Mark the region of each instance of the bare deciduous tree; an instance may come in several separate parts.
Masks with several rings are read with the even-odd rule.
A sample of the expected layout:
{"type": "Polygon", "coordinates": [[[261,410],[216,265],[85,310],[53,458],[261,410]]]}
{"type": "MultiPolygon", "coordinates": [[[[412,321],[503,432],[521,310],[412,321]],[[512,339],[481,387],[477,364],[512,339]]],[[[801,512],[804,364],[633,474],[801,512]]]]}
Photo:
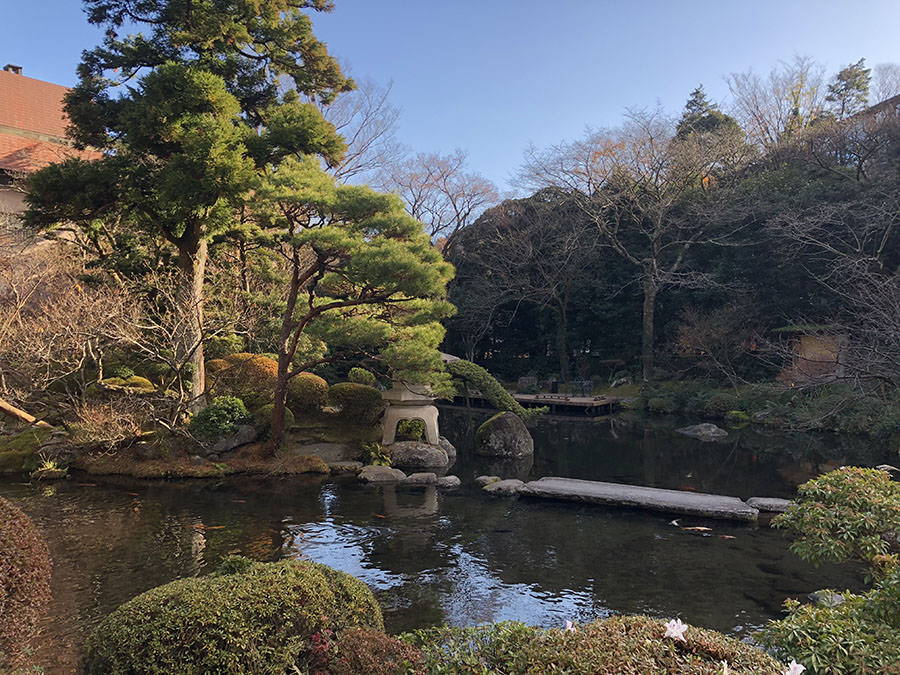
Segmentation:
{"type": "Polygon", "coordinates": [[[376,182],[377,188],[396,193],[404,200],[409,214],[425,224],[426,231],[435,242],[443,240],[443,249],[449,249],[459,231],[475,220],[484,209],[498,201],[499,194],[494,184],[479,174],[466,170],[467,156],[464,151],[458,149],[448,156],[435,153],[419,153],[401,162],[390,165],[382,172],[376,182]]]}
{"type": "Polygon", "coordinates": [[[900,259],[897,254],[900,243],[900,204],[893,180],[882,184],[874,182],[849,199],[808,209],[786,212],[770,224],[770,229],[780,240],[786,252],[793,255],[798,264],[804,264],[808,271],[838,302],[826,333],[843,346],[839,358],[840,370],[835,374],[856,385],[877,381],[900,387],[900,259]]]}
{"type": "Polygon", "coordinates": [[[116,326],[126,317],[133,315],[134,307],[122,293],[108,286],[87,284],[79,278],[84,269],[81,259],[71,255],[72,249],[51,241],[31,239],[11,228],[0,235],[0,393],[10,401],[24,403],[45,390],[53,383],[75,375],[82,387],[89,382],[88,369],[102,370],[102,352],[115,340],[116,326]]]}
{"type": "Polygon", "coordinates": [[[871,94],[870,103],[876,104],[898,95],[900,95],[900,64],[894,63],[881,63],[873,66],[873,79],[871,87],[871,94]]]}
{"type": "Polygon", "coordinates": [[[341,182],[371,182],[379,172],[402,161],[407,151],[396,138],[396,131],[400,110],[389,101],[391,85],[382,86],[367,78],[359,83],[356,89],[339,95],[331,104],[316,103],[325,119],[333,124],[336,130],[344,139],[347,145],[347,150],[342,160],[330,172],[341,182]]]}
{"type": "MultiPolygon", "coordinates": [[[[471,277],[467,295],[474,295],[475,299],[463,298],[463,315],[468,308],[481,314],[490,327],[490,319],[508,302],[527,302],[550,309],[556,316],[556,347],[562,381],[570,381],[569,326],[571,297],[585,282],[588,268],[596,262],[596,251],[600,244],[593,225],[569,200],[567,194],[553,189],[545,189],[526,199],[508,200],[489,210],[459,237],[451,260],[465,258],[465,263],[460,265],[471,277]]],[[[472,337],[482,337],[477,330],[471,330],[472,337]]]]}
{"type": "Polygon", "coordinates": [[[754,72],[733,73],[725,78],[733,98],[733,113],[751,141],[767,148],[775,147],[782,138],[805,128],[821,115],[824,98],[823,78],[824,68],[808,57],[795,56],[791,62],[783,62],[765,78],[754,72]]]}
{"type": "Polygon", "coordinates": [[[696,208],[727,172],[739,165],[747,150],[743,140],[729,130],[714,138],[698,132],[680,140],[675,135],[675,124],[660,112],[632,111],[621,129],[587,133],[583,139],[559,145],[543,152],[532,149],[526,153],[525,165],[520,173],[519,184],[533,187],[552,186],[565,191],[596,227],[604,242],[635,268],[643,287],[643,321],[642,354],[644,380],[653,379],[654,314],[658,292],[670,286],[709,283],[708,279],[685,268],[685,257],[691,248],[701,243],[726,243],[733,232],[716,231],[713,221],[697,213],[696,208]]]}

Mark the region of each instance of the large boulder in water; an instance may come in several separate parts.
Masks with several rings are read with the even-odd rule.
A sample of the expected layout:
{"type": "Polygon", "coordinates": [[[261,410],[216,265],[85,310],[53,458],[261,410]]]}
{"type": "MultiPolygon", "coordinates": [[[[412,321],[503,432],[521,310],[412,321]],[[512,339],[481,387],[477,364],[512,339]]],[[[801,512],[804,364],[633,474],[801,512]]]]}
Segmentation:
{"type": "Polygon", "coordinates": [[[676,429],[676,432],[685,435],[704,441],[712,441],[724,438],[728,436],[728,432],[712,423],[703,423],[676,429]]]}
{"type": "Polygon", "coordinates": [[[502,412],[490,418],[479,427],[476,433],[475,448],[476,454],[486,456],[512,458],[518,458],[532,455],[534,451],[534,445],[533,440],[524,422],[516,414],[509,412],[502,412]]]}
{"type": "Polygon", "coordinates": [[[387,445],[386,450],[390,453],[392,466],[408,469],[420,470],[425,469],[443,469],[449,466],[451,461],[446,450],[440,446],[417,441],[402,441],[387,445]]]}

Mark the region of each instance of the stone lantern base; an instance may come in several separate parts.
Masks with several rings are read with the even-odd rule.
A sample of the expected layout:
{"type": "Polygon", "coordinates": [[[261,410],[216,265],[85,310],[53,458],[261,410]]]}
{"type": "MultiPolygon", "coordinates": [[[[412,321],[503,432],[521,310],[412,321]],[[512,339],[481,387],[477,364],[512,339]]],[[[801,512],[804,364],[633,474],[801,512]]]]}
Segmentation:
{"type": "Polygon", "coordinates": [[[433,405],[410,405],[389,405],[385,412],[382,445],[389,445],[394,442],[398,423],[402,420],[420,419],[424,422],[426,440],[429,444],[438,445],[440,441],[438,426],[438,409],[433,405]]]}

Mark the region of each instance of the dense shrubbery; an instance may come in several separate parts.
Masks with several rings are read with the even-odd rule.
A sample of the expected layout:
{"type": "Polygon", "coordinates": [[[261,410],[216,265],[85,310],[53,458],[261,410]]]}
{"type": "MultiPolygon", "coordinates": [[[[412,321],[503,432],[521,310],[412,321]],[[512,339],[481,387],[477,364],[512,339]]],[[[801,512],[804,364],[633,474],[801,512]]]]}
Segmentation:
{"type": "Polygon", "coordinates": [[[900,571],[878,583],[874,589],[862,595],[844,594],[844,603],[836,607],[812,604],[801,605],[791,598],[785,602],[787,617],[769,623],[757,636],[761,643],[783,658],[793,658],[804,665],[810,675],[858,675],[900,672],[900,571]]]}
{"type": "Polygon", "coordinates": [[[231,396],[219,396],[214,398],[211,404],[197,413],[191,420],[189,426],[190,432],[199,438],[208,439],[215,439],[236,432],[239,425],[249,422],[251,418],[243,402],[238,398],[231,396]]]}
{"type": "Polygon", "coordinates": [[[762,651],[711,630],[689,627],[684,636],[686,641],[680,642],[664,637],[666,628],[662,621],[640,616],[617,616],[578,627],[575,631],[543,630],[512,622],[469,628],[440,627],[421,630],[401,636],[425,654],[424,672],[449,675],[462,672],[543,673],[549,672],[644,675],[650,673],[709,674],[722,672],[722,662],[727,661],[730,674],[755,673],[771,675],[782,670],[777,662],[762,651]]]}
{"type": "Polygon", "coordinates": [[[368,370],[360,367],[352,367],[348,373],[347,381],[368,386],[374,386],[376,382],[376,378],[374,374],[368,370]]]}
{"type": "Polygon", "coordinates": [[[329,402],[351,421],[362,425],[371,426],[377,422],[384,409],[385,405],[381,394],[378,390],[368,386],[356,383],[345,382],[336,384],[329,389],[329,402]]]}
{"type": "Polygon", "coordinates": [[[46,544],[32,522],[18,507],[0,497],[0,672],[21,664],[24,650],[35,633],[39,618],[50,601],[50,587],[51,563],[46,544]]]}
{"type": "Polygon", "coordinates": [[[805,389],[790,388],[780,385],[747,385],[737,389],[716,389],[703,382],[684,381],[657,383],[643,387],[637,406],[655,413],[668,414],[676,413],[726,418],[730,413],[739,412],[766,426],[811,430],[822,430],[873,435],[883,437],[900,430],[900,404],[896,401],[863,394],[845,386],[833,384],[805,389]]]}
{"type": "Polygon", "coordinates": [[[351,576],[316,563],[288,560],[268,564],[229,560],[221,571],[206,577],[182,579],[153,589],[120,606],[100,624],[87,643],[86,673],[108,675],[229,673],[233,675],[284,672],[306,659],[317,638],[352,627],[384,630],[380,609],[366,585],[351,576]]]}
{"type": "Polygon", "coordinates": [[[235,396],[241,399],[249,410],[255,410],[264,405],[272,402],[277,379],[278,362],[266,356],[244,353],[235,353],[224,358],[224,368],[217,364],[210,377],[209,388],[215,396],[227,395],[235,396]]]}
{"type": "Polygon", "coordinates": [[[111,368],[109,372],[110,377],[119,378],[125,380],[135,375],[134,370],[130,367],[126,365],[118,365],[111,368]]]}
{"type": "Polygon", "coordinates": [[[491,405],[499,410],[513,412],[526,421],[547,412],[548,408],[544,407],[527,409],[523,408],[513,397],[488,371],[474,363],[462,359],[449,362],[445,365],[452,376],[461,380],[468,386],[478,389],[482,395],[491,405]]]}
{"type": "Polygon", "coordinates": [[[791,598],[785,602],[787,617],[769,623],[759,635],[760,641],[780,655],[799,659],[812,673],[842,674],[900,672],[900,570],[897,554],[900,550],[900,483],[893,482],[887,472],[853,467],[843,467],[803,484],[787,511],[773,521],[773,526],[785,528],[796,537],[790,549],[802,558],[813,562],[855,560],[871,564],[871,575],[878,580],[874,588],[863,595],[843,594],[844,602],[838,606],[802,605],[791,598]]]}
{"type": "Polygon", "coordinates": [[[788,510],[773,520],[773,526],[786,529],[796,538],[790,545],[791,551],[803,558],[814,562],[854,560],[871,561],[877,556],[900,552],[900,483],[892,481],[888,473],[880,470],[854,467],[842,467],[801,485],[788,510]]]}
{"type": "Polygon", "coordinates": [[[329,388],[327,382],[317,375],[307,372],[300,372],[289,380],[287,392],[287,405],[297,412],[313,412],[322,408],[327,403],[329,388]]]}

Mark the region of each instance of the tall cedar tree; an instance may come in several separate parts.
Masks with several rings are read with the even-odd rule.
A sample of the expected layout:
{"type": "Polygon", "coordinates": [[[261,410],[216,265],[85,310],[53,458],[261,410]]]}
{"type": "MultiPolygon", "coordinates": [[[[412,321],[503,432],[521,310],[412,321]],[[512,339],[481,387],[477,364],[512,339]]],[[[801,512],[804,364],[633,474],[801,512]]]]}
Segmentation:
{"type": "Polygon", "coordinates": [[[216,234],[236,227],[238,208],[257,186],[261,172],[290,156],[317,155],[329,163],[339,161],[345,144],[312,103],[301,103],[297,94],[325,101],[352,87],[322,43],[314,37],[307,10],[329,11],[331,3],[320,0],[84,0],[89,22],[107,29],[102,45],[84,52],[78,68],[79,84],[66,96],[65,109],[71,121],[70,135],[77,146],[102,149],[103,159],[93,162],[70,160],[35,173],[30,182],[28,222],[43,228],[66,220],[91,233],[112,223],[170,243],[177,251],[180,308],[189,319],[175,349],[191,378],[195,409],[203,404],[203,285],[208,241],[216,234]],[[136,28],[148,31],[120,37],[120,31],[136,28]]]}

